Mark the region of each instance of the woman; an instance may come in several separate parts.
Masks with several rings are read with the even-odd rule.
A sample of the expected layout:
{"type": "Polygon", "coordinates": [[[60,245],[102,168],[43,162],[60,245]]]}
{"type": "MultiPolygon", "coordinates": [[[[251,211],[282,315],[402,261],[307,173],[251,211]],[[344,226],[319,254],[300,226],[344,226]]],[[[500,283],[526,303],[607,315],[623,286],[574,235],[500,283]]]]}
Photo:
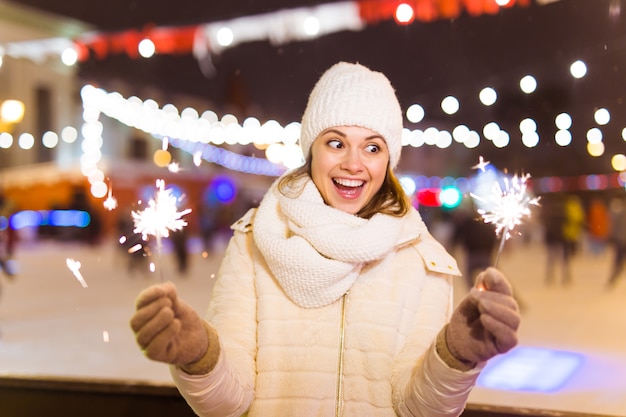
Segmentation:
{"type": "Polygon", "coordinates": [[[357,64],[337,63],[322,76],[311,93],[302,121],[301,145],[307,164],[275,181],[257,209],[253,209],[233,226],[234,233],[223,260],[204,321],[178,297],[172,283],[153,286],[140,293],[131,325],[144,352],[151,359],[168,363],[177,387],[199,416],[459,416],[486,360],[515,346],[519,315],[507,281],[501,273],[491,267],[480,275],[477,285],[452,313],[452,278],[460,275],[454,260],[428,232],[417,211],[411,205],[393,173],[401,152],[402,116],[395,92],[385,76],[357,64]]]}

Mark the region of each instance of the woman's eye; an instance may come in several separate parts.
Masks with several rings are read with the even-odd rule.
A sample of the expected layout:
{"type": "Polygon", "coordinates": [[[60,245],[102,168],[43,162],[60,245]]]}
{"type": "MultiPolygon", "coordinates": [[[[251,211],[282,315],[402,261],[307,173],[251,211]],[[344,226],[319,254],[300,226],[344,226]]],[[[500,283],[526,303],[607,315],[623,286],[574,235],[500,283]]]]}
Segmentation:
{"type": "Polygon", "coordinates": [[[332,139],[327,142],[328,146],[332,147],[333,148],[338,149],[342,147],[343,146],[341,141],[337,140],[332,140],[332,139]]]}
{"type": "Polygon", "coordinates": [[[366,147],[367,152],[372,153],[377,153],[380,149],[379,145],[371,144],[366,147]]]}

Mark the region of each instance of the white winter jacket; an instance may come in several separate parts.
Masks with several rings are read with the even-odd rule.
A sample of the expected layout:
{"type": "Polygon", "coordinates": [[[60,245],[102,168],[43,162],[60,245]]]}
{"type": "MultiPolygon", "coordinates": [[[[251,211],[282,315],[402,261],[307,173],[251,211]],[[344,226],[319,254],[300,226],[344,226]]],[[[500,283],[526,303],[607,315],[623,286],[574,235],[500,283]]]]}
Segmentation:
{"type": "Polygon", "coordinates": [[[253,209],[233,226],[234,232],[218,274],[207,313],[207,320],[218,332],[221,348],[218,363],[209,374],[200,376],[190,375],[175,367],[170,368],[176,385],[193,410],[200,416],[298,417],[457,416],[461,414],[479,373],[479,368],[463,372],[448,367],[437,354],[434,341],[437,334],[449,319],[453,305],[451,278],[460,275],[455,261],[431,235],[426,233],[381,260],[365,266],[347,293],[337,301],[319,308],[302,308],[290,300],[271,273],[253,238],[252,225],[254,214],[253,209]]]}

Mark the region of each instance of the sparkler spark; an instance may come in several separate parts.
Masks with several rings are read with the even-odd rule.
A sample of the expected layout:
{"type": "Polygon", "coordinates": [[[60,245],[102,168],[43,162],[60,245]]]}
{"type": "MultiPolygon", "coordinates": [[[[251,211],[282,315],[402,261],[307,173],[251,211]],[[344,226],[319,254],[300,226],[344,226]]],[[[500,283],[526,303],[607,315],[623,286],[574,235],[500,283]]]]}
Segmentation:
{"type": "Polygon", "coordinates": [[[112,190],[113,189],[109,188],[108,195],[107,199],[103,202],[104,207],[108,210],[111,211],[116,208],[117,208],[118,203],[116,198],[112,196],[112,190]]]}
{"type": "Polygon", "coordinates": [[[486,223],[494,223],[497,235],[503,235],[506,239],[510,238],[510,233],[517,225],[521,224],[523,219],[531,216],[530,205],[538,205],[539,197],[531,198],[527,193],[527,181],[531,176],[527,174],[523,176],[514,175],[512,179],[504,178],[504,187],[501,186],[499,182],[495,183],[492,190],[492,194],[484,198],[472,193],[471,196],[485,203],[492,208],[488,209],[478,209],[478,212],[483,218],[486,223]]]}
{"type": "Polygon", "coordinates": [[[80,271],[81,263],[71,258],[66,258],[66,264],[67,266],[84,288],[87,288],[88,286],[82,275],[80,271]]]}
{"type": "Polygon", "coordinates": [[[134,221],[134,232],[141,234],[145,241],[149,235],[155,236],[159,245],[161,239],[169,236],[169,231],[174,231],[181,230],[188,223],[181,217],[191,212],[191,209],[186,209],[182,211],[178,211],[178,205],[179,199],[173,194],[171,189],[165,189],[163,180],[157,180],[157,192],[154,198],[148,201],[148,207],[142,211],[134,211],[131,213],[134,221]]]}
{"type": "Polygon", "coordinates": [[[485,223],[494,223],[496,235],[501,237],[499,250],[496,259],[495,264],[496,266],[505,241],[511,237],[511,233],[515,227],[522,223],[523,219],[531,216],[530,206],[534,205],[539,206],[539,197],[531,197],[527,192],[527,182],[531,175],[527,174],[522,176],[515,175],[511,178],[504,177],[503,182],[503,187],[498,180],[493,185],[491,193],[484,197],[470,192],[471,197],[481,202],[483,207],[477,210],[482,217],[485,223]]]}
{"type": "Polygon", "coordinates": [[[483,157],[481,155],[479,158],[479,163],[471,168],[473,169],[477,169],[481,171],[481,172],[485,172],[485,168],[490,164],[490,161],[485,161],[483,157]]]}
{"type": "Polygon", "coordinates": [[[173,162],[168,165],[168,169],[170,172],[177,173],[181,171],[180,165],[178,163],[174,162],[173,162]]]}
{"type": "Polygon", "coordinates": [[[193,154],[193,161],[194,165],[198,167],[201,165],[202,161],[202,152],[198,151],[193,154]]]}

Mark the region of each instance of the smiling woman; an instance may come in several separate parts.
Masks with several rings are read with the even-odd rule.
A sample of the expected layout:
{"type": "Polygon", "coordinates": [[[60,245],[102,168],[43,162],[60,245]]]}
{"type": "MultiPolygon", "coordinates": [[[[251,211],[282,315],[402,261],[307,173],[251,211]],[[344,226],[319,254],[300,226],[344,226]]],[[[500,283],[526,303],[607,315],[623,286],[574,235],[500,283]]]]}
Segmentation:
{"type": "Polygon", "coordinates": [[[412,207],[393,171],[401,155],[402,116],[395,92],[386,76],[358,64],[339,62],[326,71],[312,90],[302,120],[301,147],[307,163],[275,181],[260,203],[232,226],[234,233],[220,266],[205,320],[180,298],[172,282],[149,287],[139,294],[131,324],[139,345],[149,358],[169,364],[174,381],[192,409],[200,416],[332,415],[336,416],[413,416],[448,417],[459,416],[486,361],[516,345],[520,317],[507,280],[497,269],[485,269],[477,279],[477,285],[452,313],[452,278],[460,274],[455,261],[428,231],[417,210],[412,207]]]}

